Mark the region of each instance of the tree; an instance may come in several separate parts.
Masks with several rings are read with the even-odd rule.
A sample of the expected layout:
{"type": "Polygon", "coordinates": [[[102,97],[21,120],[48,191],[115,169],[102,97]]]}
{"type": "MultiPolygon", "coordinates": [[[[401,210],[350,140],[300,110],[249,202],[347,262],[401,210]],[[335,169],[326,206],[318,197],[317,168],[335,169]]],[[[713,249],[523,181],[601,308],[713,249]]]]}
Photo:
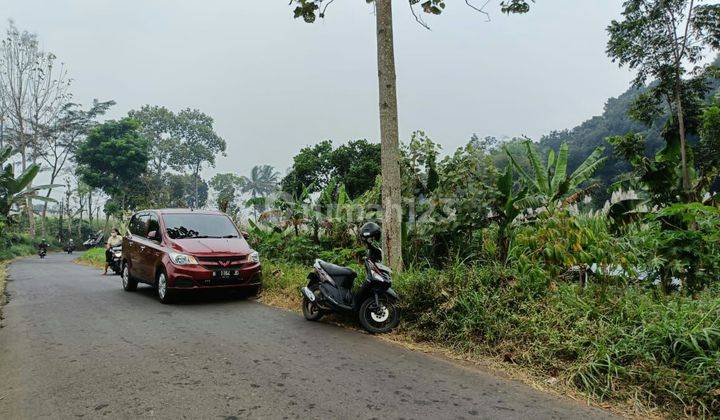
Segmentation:
{"type": "Polygon", "coordinates": [[[216,155],[226,151],[226,143],[213,129],[214,119],[198,110],[186,109],[179,112],[176,117],[174,136],[179,142],[173,155],[170,164],[176,170],[187,170],[193,175],[194,189],[192,206],[197,207],[199,203],[198,186],[199,175],[204,165],[214,166],[216,155]]]}
{"type": "Polygon", "coordinates": [[[623,4],[623,21],[613,20],[608,28],[609,38],[606,51],[613,61],[638,71],[633,85],[642,87],[649,77],[658,82],[636,100],[635,115],[642,121],[650,121],[662,111],[660,104],[664,103],[672,112],[675,121],[670,121],[679,137],[681,162],[682,186],[686,195],[690,189],[690,175],[687,152],[687,104],[698,96],[698,81],[683,79],[689,74],[704,77],[698,64],[702,61],[708,48],[720,50],[720,4],[702,4],[703,0],[626,0],[623,4]],[[695,66],[689,72],[687,66],[695,66]]]}
{"type": "Polygon", "coordinates": [[[150,142],[151,170],[158,178],[162,177],[179,145],[181,141],[175,136],[180,135],[177,118],[174,113],[165,107],[145,105],[138,110],[131,110],[128,114],[129,117],[137,121],[140,125],[140,134],[150,142]]]}
{"type": "Polygon", "coordinates": [[[374,185],[375,179],[380,173],[381,149],[381,144],[371,143],[364,139],[350,141],[346,144],[341,145],[330,154],[330,163],[332,167],[332,175],[337,178],[340,184],[344,186],[349,198],[354,199],[371,189],[374,185]]]}
{"type": "MultiPolygon", "coordinates": [[[[383,251],[390,267],[397,271],[402,269],[401,223],[402,219],[401,196],[401,181],[399,161],[400,155],[399,151],[397,97],[394,50],[392,13],[391,0],[375,0],[376,29],[379,99],[380,132],[381,144],[382,199],[383,215],[383,251]]],[[[291,0],[290,4],[295,5],[294,18],[302,17],[305,22],[310,23],[315,22],[317,16],[324,17],[327,7],[335,0],[327,0],[322,10],[320,8],[324,0],[291,0]]],[[[500,3],[502,11],[506,13],[524,13],[530,10],[527,0],[508,0],[500,3]]],[[[445,0],[427,0],[420,4],[424,13],[439,15],[445,7],[445,0]]],[[[479,9],[466,2],[472,9],[487,14],[483,9],[479,9]]],[[[413,11],[416,21],[426,26],[413,11]]],[[[411,1],[411,10],[413,5],[419,1],[411,1]]]]}
{"type": "Polygon", "coordinates": [[[345,185],[350,196],[354,199],[373,187],[376,177],[380,172],[380,145],[362,139],[350,141],[333,150],[331,140],[325,140],[313,146],[303,148],[293,159],[293,165],[290,171],[281,181],[282,190],[289,194],[299,196],[306,188],[312,193],[321,191],[334,179],[345,185]]]}
{"type": "MultiPolygon", "coordinates": [[[[96,118],[104,114],[115,103],[114,101],[102,102],[95,100],[88,110],[81,109],[79,104],[67,103],[61,111],[57,120],[50,126],[44,128],[45,146],[41,157],[49,169],[50,185],[54,183],[65,167],[68,160],[72,155],[79,141],[87,135],[93,127],[97,125],[96,118]]],[[[47,201],[43,205],[41,217],[41,228],[42,236],[46,236],[46,227],[47,201]]],[[[88,199],[88,210],[92,212],[92,193],[90,189],[87,193],[88,199]]],[[[44,196],[49,197],[52,192],[52,188],[48,188],[44,196]]]]}
{"type": "Polygon", "coordinates": [[[261,200],[264,204],[264,199],[270,194],[276,190],[278,185],[278,174],[271,165],[260,165],[252,167],[250,177],[246,178],[243,191],[251,194],[253,207],[257,219],[257,212],[264,210],[260,202],[261,200]]]}
{"type": "MultiPolygon", "coordinates": [[[[44,151],[42,134],[46,127],[53,125],[69,98],[68,90],[69,82],[63,66],[56,66],[56,58],[54,54],[40,50],[37,35],[24,31],[20,31],[11,20],[5,38],[0,45],[0,106],[3,116],[2,130],[3,142],[8,142],[18,151],[23,172],[32,164],[36,163],[44,151]]],[[[29,225],[29,232],[32,237],[35,233],[34,216],[32,202],[34,194],[27,194],[25,207],[29,225]]],[[[30,190],[33,186],[29,183],[26,188],[30,190]]]]}
{"type": "Polygon", "coordinates": [[[139,123],[128,118],[117,121],[108,121],[94,128],[83,142],[79,144],[75,156],[75,160],[78,166],[76,170],[81,180],[88,185],[94,188],[100,188],[118,204],[121,211],[130,209],[131,203],[128,199],[134,189],[139,185],[142,175],[146,173],[149,159],[150,143],[139,134],[139,123]]]}
{"type": "Polygon", "coordinates": [[[200,208],[205,206],[207,202],[209,188],[208,183],[197,175],[193,174],[167,174],[165,177],[165,183],[164,187],[167,191],[168,201],[161,205],[171,207],[192,207],[192,203],[197,203],[194,205],[200,208]]]}
{"type": "Polygon", "coordinates": [[[306,188],[312,193],[319,191],[325,186],[331,177],[332,166],[330,161],[332,152],[332,141],[328,140],[324,140],[316,145],[302,148],[298,154],[293,157],[293,164],[289,173],[281,180],[282,190],[293,196],[300,196],[306,188]]]}
{"type": "Polygon", "coordinates": [[[235,206],[235,201],[238,193],[242,191],[247,182],[247,178],[231,173],[218,173],[210,180],[210,185],[216,193],[217,195],[216,201],[218,209],[223,212],[227,212],[230,208],[235,206]]]}
{"type": "Polygon", "coordinates": [[[640,199],[631,201],[641,205],[646,201],[658,206],[667,206],[677,202],[677,198],[684,193],[701,201],[709,191],[711,200],[717,199],[712,190],[720,174],[720,102],[706,106],[700,118],[700,138],[696,145],[690,149],[696,157],[690,170],[689,191],[682,183],[682,174],[678,175],[678,168],[681,162],[680,146],[676,136],[668,137],[666,145],[651,158],[645,155],[645,138],[642,134],[629,133],[624,136],[614,136],[607,140],[614,145],[616,155],[625,160],[632,166],[633,171],[625,176],[623,181],[632,188],[641,191],[644,196],[640,199]]]}

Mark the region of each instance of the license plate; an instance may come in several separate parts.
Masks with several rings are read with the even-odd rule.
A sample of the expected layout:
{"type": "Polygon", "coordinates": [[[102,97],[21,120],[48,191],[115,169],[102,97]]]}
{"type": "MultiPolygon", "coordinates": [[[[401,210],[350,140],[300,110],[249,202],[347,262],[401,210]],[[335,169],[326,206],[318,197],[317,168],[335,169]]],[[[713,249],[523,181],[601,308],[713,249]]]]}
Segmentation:
{"type": "Polygon", "coordinates": [[[228,278],[239,275],[239,271],[237,270],[218,270],[213,273],[213,276],[217,278],[228,278]]]}

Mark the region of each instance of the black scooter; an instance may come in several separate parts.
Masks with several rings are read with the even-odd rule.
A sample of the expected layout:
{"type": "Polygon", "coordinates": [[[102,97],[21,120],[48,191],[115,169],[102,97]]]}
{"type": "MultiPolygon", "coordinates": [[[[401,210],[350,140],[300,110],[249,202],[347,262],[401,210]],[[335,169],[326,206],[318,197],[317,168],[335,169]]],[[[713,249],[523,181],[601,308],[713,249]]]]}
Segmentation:
{"type": "Polygon", "coordinates": [[[338,266],[318,259],[314,265],[314,271],[308,275],[308,285],[301,289],[303,296],[303,314],[307,320],[316,321],[320,319],[327,313],[332,312],[357,314],[361,325],[372,334],[389,332],[399,324],[400,319],[397,294],[391,287],[391,270],[380,263],[382,259],[382,251],[370,241],[380,239],[380,227],[374,223],[366,223],[361,230],[361,238],[368,248],[368,252],[364,262],[366,273],[365,281],[353,292],[353,286],[357,273],[350,268],[338,266]]]}
{"type": "Polygon", "coordinates": [[[44,259],[47,254],[47,249],[45,248],[39,248],[38,254],[41,259],[44,259]]]}

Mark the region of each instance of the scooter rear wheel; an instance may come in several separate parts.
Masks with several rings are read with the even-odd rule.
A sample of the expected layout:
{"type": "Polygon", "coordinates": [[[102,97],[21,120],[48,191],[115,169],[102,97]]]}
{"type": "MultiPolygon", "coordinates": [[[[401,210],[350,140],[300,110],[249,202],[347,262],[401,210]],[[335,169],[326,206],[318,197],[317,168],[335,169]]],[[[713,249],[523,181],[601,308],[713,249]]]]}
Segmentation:
{"type": "MultiPolygon", "coordinates": [[[[302,308],[304,317],[310,321],[317,321],[321,319],[324,314],[323,310],[319,308],[316,302],[312,302],[305,296],[303,296],[303,306],[302,308]]],[[[315,288],[310,288],[316,296],[319,296],[319,291],[315,288]]]]}

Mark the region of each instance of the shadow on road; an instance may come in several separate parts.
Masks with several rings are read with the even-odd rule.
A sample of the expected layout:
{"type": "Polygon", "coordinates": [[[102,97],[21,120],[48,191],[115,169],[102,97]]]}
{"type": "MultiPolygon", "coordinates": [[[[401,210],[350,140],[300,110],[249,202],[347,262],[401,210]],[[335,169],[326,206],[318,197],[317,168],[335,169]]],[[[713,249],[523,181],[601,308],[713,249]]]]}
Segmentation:
{"type": "MultiPolygon", "coordinates": [[[[241,291],[219,290],[203,290],[199,291],[188,291],[176,292],[173,298],[172,305],[198,305],[207,304],[230,303],[241,301],[256,301],[256,296],[249,296],[241,291]]],[[[157,293],[153,286],[145,284],[139,284],[137,290],[131,293],[127,293],[128,297],[139,296],[156,301],[158,305],[162,305],[157,298],[157,293]]]]}

